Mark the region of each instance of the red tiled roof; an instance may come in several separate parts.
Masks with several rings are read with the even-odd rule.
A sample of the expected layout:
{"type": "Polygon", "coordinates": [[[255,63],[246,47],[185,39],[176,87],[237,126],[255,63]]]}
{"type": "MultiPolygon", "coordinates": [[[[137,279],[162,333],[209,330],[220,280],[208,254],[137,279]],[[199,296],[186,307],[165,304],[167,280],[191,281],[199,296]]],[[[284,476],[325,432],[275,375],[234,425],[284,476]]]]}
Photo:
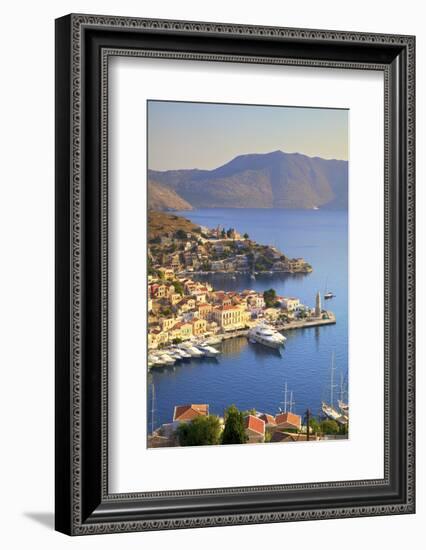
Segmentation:
{"type": "Polygon", "coordinates": [[[260,416],[260,418],[267,424],[276,425],[275,417],[269,414],[265,413],[260,416]]]}
{"type": "Polygon", "coordinates": [[[175,406],[174,410],[173,421],[177,421],[192,420],[199,416],[208,416],[209,412],[209,408],[208,404],[189,404],[185,405],[179,405],[175,406]]]}
{"type": "Polygon", "coordinates": [[[287,413],[282,413],[278,415],[276,415],[275,419],[276,425],[280,426],[279,425],[287,423],[299,428],[301,425],[301,418],[300,416],[290,412],[285,412],[287,413]]]}
{"type": "Polygon", "coordinates": [[[225,305],[221,307],[220,306],[219,310],[224,311],[231,310],[231,309],[235,310],[239,310],[238,309],[235,305],[225,305]]]}
{"type": "Polygon", "coordinates": [[[174,329],[178,329],[182,328],[182,326],[190,324],[189,322],[179,322],[175,324],[172,328],[172,330],[174,329]]]}
{"type": "Polygon", "coordinates": [[[249,415],[245,417],[244,422],[245,429],[248,429],[259,434],[260,435],[264,435],[265,431],[265,422],[261,419],[257,417],[252,415],[249,415]]]}
{"type": "Polygon", "coordinates": [[[307,440],[307,436],[306,434],[296,433],[290,433],[275,431],[272,435],[271,442],[288,442],[301,441],[305,441],[307,440]]]}

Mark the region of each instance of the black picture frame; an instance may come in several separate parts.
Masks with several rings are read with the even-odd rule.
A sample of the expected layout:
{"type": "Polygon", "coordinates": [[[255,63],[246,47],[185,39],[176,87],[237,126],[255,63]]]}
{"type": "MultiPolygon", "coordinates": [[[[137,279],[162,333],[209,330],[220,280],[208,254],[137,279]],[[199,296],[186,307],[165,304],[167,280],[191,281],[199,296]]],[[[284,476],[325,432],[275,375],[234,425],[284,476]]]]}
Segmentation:
{"type": "Polygon", "coordinates": [[[56,431],[56,530],[71,535],[78,535],[135,531],[411,513],[415,512],[414,447],[414,303],[415,37],[384,34],[315,30],[71,14],[56,20],[56,431]],[[384,479],[372,480],[199,490],[173,492],[108,494],[107,446],[108,362],[107,345],[107,227],[107,166],[105,145],[108,114],[106,83],[109,55],[137,55],[152,57],[309,66],[382,71],[384,75],[385,159],[384,205],[385,211],[385,382],[384,479]]]}

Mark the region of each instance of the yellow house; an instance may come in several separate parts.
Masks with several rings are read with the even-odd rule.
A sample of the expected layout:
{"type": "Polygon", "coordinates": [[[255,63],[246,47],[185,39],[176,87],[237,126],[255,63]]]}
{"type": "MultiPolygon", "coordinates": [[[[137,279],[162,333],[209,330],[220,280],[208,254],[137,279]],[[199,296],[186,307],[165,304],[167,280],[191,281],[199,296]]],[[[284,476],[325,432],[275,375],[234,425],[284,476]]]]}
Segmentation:
{"type": "Polygon", "coordinates": [[[158,298],[162,298],[165,297],[168,289],[166,285],[162,284],[159,284],[154,290],[154,297],[158,298]]]}
{"type": "Polygon", "coordinates": [[[157,270],[161,273],[162,273],[165,279],[173,279],[174,277],[174,270],[169,268],[164,268],[162,267],[157,270]]]}
{"type": "Polygon", "coordinates": [[[212,310],[212,305],[207,303],[202,303],[198,305],[198,310],[199,318],[202,319],[207,319],[212,310]]]}
{"type": "Polygon", "coordinates": [[[193,319],[195,320],[191,321],[193,335],[197,336],[204,335],[206,331],[207,327],[207,323],[205,319],[193,319]]]}
{"type": "Polygon", "coordinates": [[[172,306],[176,305],[182,298],[182,296],[178,293],[171,293],[173,294],[169,295],[169,300],[172,306]]]}
{"type": "Polygon", "coordinates": [[[249,314],[240,307],[236,306],[228,305],[224,305],[226,306],[219,307],[212,310],[212,319],[217,322],[220,327],[225,331],[234,330],[244,328],[249,314]]]}
{"type": "Polygon", "coordinates": [[[148,333],[148,349],[156,349],[158,346],[158,342],[157,335],[153,333],[149,332],[151,333],[148,333]]]}
{"type": "Polygon", "coordinates": [[[176,324],[176,320],[175,317],[171,317],[169,318],[161,318],[160,321],[161,326],[163,331],[168,331],[176,324]]]}
{"type": "Polygon", "coordinates": [[[290,297],[286,297],[282,299],[282,304],[284,308],[285,309],[289,312],[292,312],[296,310],[300,305],[300,300],[297,298],[290,297]]]}
{"type": "Polygon", "coordinates": [[[148,333],[148,349],[155,349],[159,347],[157,346],[163,345],[167,343],[169,339],[169,336],[167,332],[163,330],[153,330],[148,333]]]}
{"type": "Polygon", "coordinates": [[[173,328],[169,332],[169,339],[179,338],[183,340],[187,340],[191,338],[193,334],[193,328],[191,323],[182,322],[175,324],[173,328]]]}

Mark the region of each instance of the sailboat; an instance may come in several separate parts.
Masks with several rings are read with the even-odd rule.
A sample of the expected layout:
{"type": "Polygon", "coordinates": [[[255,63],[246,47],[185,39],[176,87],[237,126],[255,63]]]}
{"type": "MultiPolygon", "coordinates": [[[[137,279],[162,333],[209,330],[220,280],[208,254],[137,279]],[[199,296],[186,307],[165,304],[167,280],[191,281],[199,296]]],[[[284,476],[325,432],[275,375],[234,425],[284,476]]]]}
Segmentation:
{"type": "Polygon", "coordinates": [[[334,420],[341,424],[346,424],[348,420],[342,413],[337,410],[334,406],[334,388],[336,387],[334,383],[334,373],[335,369],[334,360],[334,350],[332,353],[331,368],[331,372],[330,376],[331,380],[330,387],[330,401],[331,402],[327,403],[323,401],[321,406],[322,412],[328,419],[334,420]]]}
{"type": "Polygon", "coordinates": [[[282,407],[284,408],[278,407],[280,413],[286,413],[288,412],[293,413],[295,404],[295,402],[293,399],[293,392],[291,389],[290,394],[290,398],[289,400],[287,399],[289,390],[288,391],[288,386],[286,381],[284,388],[284,401],[280,403],[284,406],[282,407]]]}
{"type": "Polygon", "coordinates": [[[345,393],[343,379],[343,374],[341,371],[340,376],[340,393],[338,401],[338,406],[343,416],[349,418],[349,405],[346,401],[344,397],[345,393]]]}
{"type": "Polygon", "coordinates": [[[336,296],[330,291],[327,291],[327,278],[326,281],[324,293],[324,299],[326,300],[331,299],[336,296]]]}

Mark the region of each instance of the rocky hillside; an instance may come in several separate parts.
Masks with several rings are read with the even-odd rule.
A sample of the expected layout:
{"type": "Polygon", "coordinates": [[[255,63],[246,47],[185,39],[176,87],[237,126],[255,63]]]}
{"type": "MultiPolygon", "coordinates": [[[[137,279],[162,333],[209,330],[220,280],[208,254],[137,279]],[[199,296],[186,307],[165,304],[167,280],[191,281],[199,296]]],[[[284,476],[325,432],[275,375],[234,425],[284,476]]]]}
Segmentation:
{"type": "Polygon", "coordinates": [[[317,157],[310,157],[296,153],[285,153],[280,150],[265,154],[253,154],[238,156],[226,164],[213,170],[197,170],[149,171],[148,176],[149,181],[154,181],[173,192],[194,208],[230,207],[235,208],[270,208],[307,209],[315,207],[323,208],[346,209],[348,204],[348,162],[339,160],[328,160],[317,157]]]}
{"type": "Polygon", "coordinates": [[[155,211],[148,211],[148,240],[158,237],[162,237],[166,234],[175,233],[180,230],[182,230],[186,233],[200,232],[200,228],[189,220],[185,218],[168,213],[155,211]]]}
{"type": "Polygon", "coordinates": [[[148,180],[148,208],[151,210],[191,210],[192,208],[190,204],[180,196],[172,189],[152,180],[148,180]]]}

